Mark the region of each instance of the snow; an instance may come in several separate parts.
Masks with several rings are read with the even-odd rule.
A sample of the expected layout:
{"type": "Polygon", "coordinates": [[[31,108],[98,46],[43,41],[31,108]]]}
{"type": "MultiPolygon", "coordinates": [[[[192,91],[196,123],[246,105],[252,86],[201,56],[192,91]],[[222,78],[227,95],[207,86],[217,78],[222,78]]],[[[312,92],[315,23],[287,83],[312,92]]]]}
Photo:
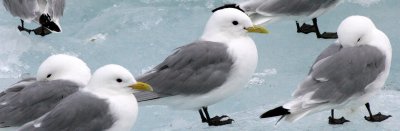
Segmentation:
{"type": "MultiPolygon", "coordinates": [[[[266,110],[279,106],[289,100],[293,91],[299,82],[303,80],[314,60],[321,51],[335,40],[316,39],[314,34],[305,35],[296,33],[295,21],[281,21],[265,26],[272,32],[267,35],[251,34],[258,47],[259,57],[259,63],[257,70],[249,84],[240,92],[227,99],[209,107],[210,115],[228,115],[235,120],[233,124],[219,127],[210,127],[201,122],[197,111],[187,111],[175,110],[162,106],[141,106],[139,110],[139,117],[133,130],[159,130],[163,131],[178,130],[296,130],[392,130],[400,129],[400,106],[400,77],[400,59],[398,51],[400,50],[399,26],[400,16],[398,16],[400,1],[394,0],[346,0],[335,9],[321,16],[318,20],[321,31],[335,31],[340,22],[349,15],[362,15],[370,17],[375,23],[377,27],[387,34],[391,41],[393,49],[392,69],[384,90],[380,93],[370,102],[372,111],[376,113],[390,114],[394,116],[381,123],[372,123],[365,121],[363,117],[368,114],[364,106],[355,111],[336,111],[337,116],[345,116],[350,122],[340,126],[332,126],[327,124],[329,111],[322,112],[306,117],[295,123],[289,123],[283,122],[275,126],[277,118],[269,119],[259,119],[259,115],[266,110]]],[[[14,18],[5,11],[4,7],[0,5],[0,90],[4,89],[15,82],[26,73],[35,74],[40,63],[51,54],[60,53],[74,54],[86,61],[91,68],[95,69],[103,65],[112,63],[122,65],[130,70],[134,75],[138,75],[150,69],[160,62],[176,48],[198,39],[213,8],[226,3],[234,2],[236,0],[225,0],[219,1],[207,0],[85,0],[67,0],[65,15],[61,20],[63,32],[49,35],[44,37],[29,35],[25,32],[18,32],[17,27],[20,23],[18,18],[14,18]]],[[[31,23],[26,26],[33,29],[37,24],[31,23]]]]}

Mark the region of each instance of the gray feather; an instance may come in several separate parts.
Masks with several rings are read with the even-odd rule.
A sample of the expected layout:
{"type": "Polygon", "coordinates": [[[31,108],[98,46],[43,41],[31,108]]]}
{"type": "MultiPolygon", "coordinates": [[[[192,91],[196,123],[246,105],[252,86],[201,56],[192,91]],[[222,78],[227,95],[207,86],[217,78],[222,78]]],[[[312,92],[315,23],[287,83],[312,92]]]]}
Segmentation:
{"type": "MultiPolygon", "coordinates": [[[[227,45],[220,43],[205,41],[195,41],[197,42],[178,48],[176,52],[166,58],[163,62],[147,73],[139,77],[138,76],[138,81],[149,83],[154,89],[154,93],[159,95],[152,95],[156,97],[161,97],[177,95],[194,95],[207,93],[220,86],[225,82],[229,75],[233,64],[233,60],[227,52],[227,45]]],[[[143,99],[139,97],[135,96],[139,99],[143,99]]]]}
{"type": "Polygon", "coordinates": [[[250,1],[243,2],[243,4],[241,7],[245,9],[246,11],[250,11],[259,13],[264,14],[270,14],[274,16],[284,15],[288,16],[309,15],[320,9],[327,8],[328,8],[337,4],[341,0],[248,0],[250,1]]]}
{"type": "Polygon", "coordinates": [[[10,88],[1,93],[0,98],[0,127],[15,126],[19,126],[25,123],[33,120],[41,116],[52,109],[53,109],[56,104],[64,98],[71,94],[75,92],[79,89],[79,85],[75,83],[68,81],[63,80],[45,81],[40,81],[32,82],[31,79],[26,79],[15,84],[10,88]],[[30,81],[27,83],[25,82],[30,81]]]}
{"type": "MultiPolygon", "coordinates": [[[[338,52],[343,48],[341,44],[335,43],[336,44],[332,44],[329,46],[323,51],[322,52],[317,58],[313,64],[312,67],[318,62],[321,60],[333,55],[334,54],[338,52]]],[[[310,68],[309,75],[312,72],[313,68],[310,68]]]]}
{"type": "Polygon", "coordinates": [[[24,131],[97,131],[109,129],[114,124],[115,120],[109,110],[109,106],[105,99],[101,99],[89,93],[83,92],[76,92],[63,100],[52,110],[48,113],[40,118],[32,122],[26,124],[19,130],[24,131]],[[34,125],[40,125],[40,127],[34,127],[34,125]]]}
{"type": "Polygon", "coordinates": [[[37,0],[3,0],[3,4],[7,11],[8,11],[14,16],[19,17],[22,19],[34,19],[38,15],[39,9],[38,5],[37,0]]]}
{"type": "Polygon", "coordinates": [[[328,101],[332,103],[340,103],[355,95],[361,95],[364,91],[366,86],[371,83],[377,78],[380,73],[384,71],[385,67],[385,61],[386,57],[380,50],[375,47],[364,45],[363,46],[343,48],[337,53],[333,54],[315,67],[310,74],[313,79],[308,79],[304,81],[294,94],[294,97],[299,97],[311,92],[315,92],[310,99],[322,101],[321,102],[328,101]]]}

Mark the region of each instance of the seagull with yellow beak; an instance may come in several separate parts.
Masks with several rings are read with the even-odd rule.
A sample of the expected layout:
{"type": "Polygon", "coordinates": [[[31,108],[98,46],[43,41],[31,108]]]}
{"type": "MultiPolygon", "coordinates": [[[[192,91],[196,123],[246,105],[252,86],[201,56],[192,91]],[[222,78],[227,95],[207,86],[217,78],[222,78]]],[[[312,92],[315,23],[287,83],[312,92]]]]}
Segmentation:
{"type": "Polygon", "coordinates": [[[25,131],[73,131],[81,130],[90,131],[100,131],[104,130],[117,131],[127,131],[131,130],[136,120],[138,113],[138,105],[134,95],[132,95],[133,91],[132,89],[137,89],[149,91],[153,90],[148,84],[137,82],[129,71],[121,66],[110,64],[100,68],[93,74],[91,79],[86,87],[64,99],[52,110],[41,117],[24,125],[18,130],[25,131]]]}
{"type": "Polygon", "coordinates": [[[211,126],[216,126],[230,124],[234,120],[225,115],[211,118],[208,111],[207,106],[214,104],[234,94],[242,89],[250,79],[256,68],[258,59],[258,55],[256,46],[253,40],[249,37],[248,33],[269,33],[266,29],[260,26],[254,26],[249,17],[241,10],[237,7],[232,7],[218,8],[214,10],[205,27],[204,32],[200,39],[179,48],[162,62],[148,72],[138,77],[138,80],[150,84],[154,90],[153,92],[137,92],[135,95],[139,102],[144,101],[148,104],[156,104],[167,105],[174,108],[181,109],[185,109],[198,111],[201,117],[203,123],[207,123],[211,126]]]}

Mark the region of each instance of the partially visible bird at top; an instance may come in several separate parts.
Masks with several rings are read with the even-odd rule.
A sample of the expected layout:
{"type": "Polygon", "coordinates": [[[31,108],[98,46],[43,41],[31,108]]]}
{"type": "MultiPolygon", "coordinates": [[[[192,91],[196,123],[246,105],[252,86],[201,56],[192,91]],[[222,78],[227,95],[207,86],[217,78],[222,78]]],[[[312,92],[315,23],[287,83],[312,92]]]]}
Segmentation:
{"type": "Polygon", "coordinates": [[[327,32],[321,33],[318,27],[317,21],[317,17],[318,17],[330,10],[336,7],[342,0],[245,0],[247,1],[240,2],[236,4],[228,4],[221,7],[222,9],[225,6],[238,6],[249,15],[252,20],[254,24],[258,25],[261,24],[268,23],[283,19],[292,19],[296,20],[297,32],[307,34],[312,32],[316,33],[317,38],[330,39],[337,39],[337,32],[327,32]],[[312,19],[313,24],[311,25],[304,23],[301,27],[298,21],[303,21],[312,19]]]}
{"type": "Polygon", "coordinates": [[[65,0],[3,0],[3,4],[6,10],[12,15],[21,19],[21,25],[17,27],[21,31],[25,31],[29,33],[29,35],[32,31],[37,35],[45,36],[54,32],[61,32],[62,30],[60,25],[59,20],[63,15],[65,4],[65,0]],[[24,23],[26,21],[33,21],[41,25],[35,29],[29,29],[25,28],[24,23]]]}

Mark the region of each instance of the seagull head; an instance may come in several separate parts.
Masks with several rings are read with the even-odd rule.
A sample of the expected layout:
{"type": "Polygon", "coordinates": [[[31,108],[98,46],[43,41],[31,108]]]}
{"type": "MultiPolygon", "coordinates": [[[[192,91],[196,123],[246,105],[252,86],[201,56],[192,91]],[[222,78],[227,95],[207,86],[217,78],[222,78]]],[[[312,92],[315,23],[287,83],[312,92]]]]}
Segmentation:
{"type": "Polygon", "coordinates": [[[218,39],[224,39],[228,40],[243,37],[247,37],[247,33],[251,32],[258,33],[268,33],[268,32],[264,27],[260,26],[255,26],[252,22],[250,18],[241,10],[238,8],[227,7],[225,8],[218,8],[214,10],[205,27],[202,39],[203,40],[212,41],[223,42],[225,41],[218,41],[218,39]]]}
{"type": "Polygon", "coordinates": [[[356,46],[367,43],[369,40],[370,42],[370,37],[365,37],[367,36],[373,32],[376,28],[374,24],[369,18],[362,16],[350,16],[343,20],[339,26],[337,31],[338,35],[338,40],[340,44],[344,47],[351,47],[356,46]]]}
{"type": "Polygon", "coordinates": [[[149,91],[153,91],[150,85],[141,82],[137,82],[131,73],[125,68],[119,65],[111,64],[110,64],[102,67],[101,67],[94,72],[92,77],[88,84],[88,88],[104,89],[109,91],[108,93],[116,92],[116,94],[123,93],[129,93],[129,94],[133,92],[132,89],[149,91]]]}
{"type": "Polygon", "coordinates": [[[83,85],[82,86],[87,84],[91,76],[91,72],[89,68],[86,64],[85,62],[78,58],[73,56],[62,54],[56,54],[58,55],[53,55],[47,58],[40,66],[37,73],[37,80],[41,81],[62,80],[67,80],[78,83],[78,84],[83,85]]]}

